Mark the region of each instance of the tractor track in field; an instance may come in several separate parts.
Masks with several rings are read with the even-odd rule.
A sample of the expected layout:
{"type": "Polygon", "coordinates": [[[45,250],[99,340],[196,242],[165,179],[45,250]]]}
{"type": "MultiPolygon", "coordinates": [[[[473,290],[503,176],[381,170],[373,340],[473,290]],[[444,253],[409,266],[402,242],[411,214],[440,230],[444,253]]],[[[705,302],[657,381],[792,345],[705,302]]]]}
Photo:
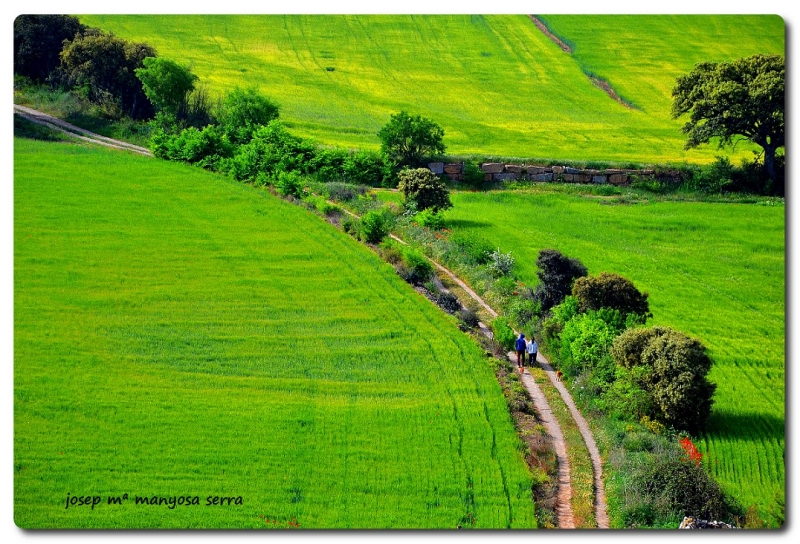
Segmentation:
{"type": "MultiPolygon", "coordinates": [[[[565,440],[559,424],[543,392],[530,373],[523,373],[519,378],[530,396],[540,420],[552,439],[558,464],[558,486],[556,512],[559,528],[574,529],[575,525],[571,503],[572,493],[570,467],[565,440]]],[[[544,356],[539,352],[537,362],[545,372],[567,406],[585,442],[590,455],[593,470],[595,494],[594,504],[595,516],[598,528],[609,528],[602,474],[602,460],[588,424],[577,409],[571,396],[562,382],[557,379],[555,371],[544,356]]],[[[100,135],[73,125],[45,113],[23,106],[14,104],[14,113],[32,122],[55,130],[83,141],[148,156],[154,156],[148,149],[125,142],[100,135]]],[[[432,259],[428,259],[436,269],[445,274],[484,309],[491,317],[497,317],[498,313],[492,308],[462,280],[451,271],[432,259]]],[[[485,324],[479,323],[481,333],[491,338],[492,334],[485,324]]],[[[391,238],[406,246],[405,241],[390,233],[391,238]]],[[[508,359],[515,363],[514,352],[508,352],[508,359]]],[[[349,215],[359,217],[354,213],[344,210],[349,215]]]]}

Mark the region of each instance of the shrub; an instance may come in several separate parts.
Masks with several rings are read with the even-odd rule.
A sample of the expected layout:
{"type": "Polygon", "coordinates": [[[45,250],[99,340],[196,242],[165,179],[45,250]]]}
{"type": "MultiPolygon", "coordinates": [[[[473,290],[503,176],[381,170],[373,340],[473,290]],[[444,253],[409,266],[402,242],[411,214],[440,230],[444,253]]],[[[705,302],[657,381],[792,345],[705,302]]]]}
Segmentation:
{"type": "Polygon", "coordinates": [[[344,232],[353,236],[358,236],[360,229],[360,220],[349,216],[342,221],[342,228],[344,232]]]}
{"type": "Polygon", "coordinates": [[[495,341],[505,350],[513,350],[516,338],[515,333],[509,324],[507,319],[501,316],[492,321],[491,326],[495,341]]]}
{"type": "Polygon", "coordinates": [[[586,371],[596,369],[604,358],[608,357],[609,349],[615,336],[614,332],[605,321],[597,317],[594,312],[576,315],[565,324],[561,333],[561,362],[564,373],[573,377],[586,371]]]}
{"type": "Polygon", "coordinates": [[[275,181],[275,186],[279,193],[284,196],[292,196],[296,198],[300,198],[303,186],[303,181],[300,175],[296,172],[292,172],[278,171],[275,181]]]}
{"type": "Polygon", "coordinates": [[[452,207],[447,188],[442,180],[425,167],[411,170],[403,170],[398,174],[399,182],[398,187],[403,194],[406,202],[413,202],[417,210],[421,211],[430,208],[435,212],[452,207]]]}
{"type": "Polygon", "coordinates": [[[632,490],[662,511],[661,517],[667,517],[671,514],[679,519],[685,516],[696,516],[702,519],[713,520],[721,520],[730,519],[734,507],[718,485],[705,471],[703,467],[685,459],[678,451],[654,456],[651,463],[646,464],[632,479],[632,490]]]}
{"type": "Polygon", "coordinates": [[[367,187],[363,185],[354,185],[346,183],[336,182],[332,182],[330,183],[326,183],[326,190],[329,199],[339,202],[348,203],[360,196],[367,194],[367,187]]]}
{"type": "Polygon", "coordinates": [[[461,233],[455,233],[451,238],[451,240],[471,264],[482,265],[488,264],[491,259],[491,254],[494,250],[492,244],[487,240],[478,236],[474,236],[461,233]]]}
{"type": "Polygon", "coordinates": [[[479,318],[477,314],[473,311],[467,308],[463,308],[457,312],[457,316],[461,323],[463,323],[467,328],[472,329],[479,327],[479,318]]]}
{"type": "Polygon", "coordinates": [[[511,252],[505,254],[501,252],[499,248],[498,248],[490,254],[490,259],[487,268],[489,272],[493,277],[500,278],[511,274],[514,264],[514,259],[511,252]]]}
{"type": "Polygon", "coordinates": [[[375,187],[390,187],[394,186],[391,168],[384,155],[373,151],[365,150],[358,150],[350,153],[346,158],[342,166],[345,180],[351,183],[365,185],[375,187]]]}
{"type": "Polygon", "coordinates": [[[445,222],[443,217],[438,213],[430,209],[425,209],[414,215],[413,221],[419,225],[419,226],[433,230],[439,230],[445,228],[445,222]]]}
{"type": "Polygon", "coordinates": [[[536,263],[539,269],[537,273],[540,282],[536,287],[534,294],[535,299],[540,302],[543,313],[560,303],[571,293],[574,279],[587,275],[587,269],[580,261],[566,257],[558,251],[553,249],[544,249],[539,252],[536,263]]]}
{"type": "Polygon", "coordinates": [[[402,262],[402,255],[395,242],[390,239],[385,239],[380,245],[380,253],[383,259],[387,262],[394,265],[402,262]]]}
{"type": "Polygon", "coordinates": [[[207,162],[214,158],[230,157],[233,152],[233,148],[222,133],[212,124],[200,130],[193,127],[184,128],[175,136],[157,128],[151,136],[150,147],[156,157],[177,161],[182,161],[194,164],[205,161],[207,162]]]}
{"type": "Polygon", "coordinates": [[[361,219],[361,235],[366,242],[372,244],[379,244],[390,231],[390,224],[385,214],[379,211],[368,211],[361,219]]]}
{"type": "Polygon", "coordinates": [[[453,293],[446,291],[442,291],[437,294],[436,299],[437,305],[439,306],[447,312],[453,314],[461,309],[461,304],[457,297],[453,293]]]}
{"type": "Polygon", "coordinates": [[[237,87],[224,97],[218,116],[220,129],[227,135],[231,142],[238,144],[243,144],[249,142],[259,127],[267,125],[279,117],[279,107],[266,97],[260,94],[256,88],[241,89],[237,87]]]}
{"type": "Polygon", "coordinates": [[[423,254],[417,249],[407,246],[402,246],[400,251],[403,259],[403,263],[408,271],[408,276],[403,279],[415,285],[421,285],[430,278],[433,273],[433,266],[423,254]]]}
{"type": "Polygon", "coordinates": [[[531,297],[525,296],[519,296],[513,298],[508,310],[509,316],[522,328],[526,328],[527,324],[536,320],[540,314],[540,303],[534,301],[531,297]]]}
{"type": "Polygon", "coordinates": [[[698,170],[696,169],[691,171],[692,175],[684,181],[684,186],[688,189],[710,194],[718,194],[733,184],[734,172],[735,168],[727,157],[718,156],[713,164],[698,170]]]}
{"type": "Polygon", "coordinates": [[[651,398],[652,410],[645,414],[666,425],[693,433],[703,430],[711,409],[716,386],[705,378],[713,363],[700,342],[672,329],[661,327],[654,327],[649,329],[630,329],[621,334],[613,343],[611,352],[617,364],[624,369],[637,369],[638,373],[629,372],[622,377],[639,376],[639,382],[635,386],[647,391],[651,398]]]}
{"type": "Polygon", "coordinates": [[[575,280],[572,293],[578,301],[579,311],[583,312],[605,308],[618,310],[624,318],[631,314],[638,316],[640,322],[653,315],[649,312],[648,294],[640,292],[631,281],[617,274],[603,272],[598,276],[579,277],[575,280]]]}

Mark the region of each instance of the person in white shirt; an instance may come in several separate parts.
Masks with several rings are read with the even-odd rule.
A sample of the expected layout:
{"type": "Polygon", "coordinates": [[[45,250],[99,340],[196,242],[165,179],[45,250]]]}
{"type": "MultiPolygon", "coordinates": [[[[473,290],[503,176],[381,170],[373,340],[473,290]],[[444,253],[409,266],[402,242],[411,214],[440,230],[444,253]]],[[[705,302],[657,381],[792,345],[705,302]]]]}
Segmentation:
{"type": "Polygon", "coordinates": [[[526,346],[527,348],[529,365],[533,366],[537,359],[538,349],[538,344],[532,336],[526,346]]]}

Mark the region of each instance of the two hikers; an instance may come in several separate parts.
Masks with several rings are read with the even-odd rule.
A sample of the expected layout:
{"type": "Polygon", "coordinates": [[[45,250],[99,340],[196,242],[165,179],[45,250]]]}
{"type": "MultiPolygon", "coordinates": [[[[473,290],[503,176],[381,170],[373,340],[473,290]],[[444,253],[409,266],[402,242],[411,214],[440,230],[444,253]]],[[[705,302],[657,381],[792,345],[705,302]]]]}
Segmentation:
{"type": "Polygon", "coordinates": [[[525,356],[527,351],[529,365],[531,365],[537,361],[538,349],[538,345],[533,337],[529,340],[526,341],[525,335],[521,333],[516,341],[515,346],[517,357],[518,370],[521,374],[524,373],[525,361],[525,356]]]}

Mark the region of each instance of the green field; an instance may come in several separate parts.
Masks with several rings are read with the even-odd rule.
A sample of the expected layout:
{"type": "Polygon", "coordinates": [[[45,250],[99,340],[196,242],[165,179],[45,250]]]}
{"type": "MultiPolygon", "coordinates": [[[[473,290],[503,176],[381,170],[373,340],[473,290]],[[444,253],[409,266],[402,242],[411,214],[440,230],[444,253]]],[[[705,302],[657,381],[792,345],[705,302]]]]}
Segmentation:
{"type": "Polygon", "coordinates": [[[451,195],[454,207],[445,214],[452,229],[482,236],[515,256],[517,276],[531,286],[537,283],[535,260],[540,248],[554,248],[581,260],[592,274],[615,272],[632,279],[639,289],[648,293],[653,318],[649,323],[670,326],[704,341],[715,363],[709,378],[718,385],[710,427],[700,442],[710,473],[746,507],[757,503],[763,514],[785,490],[785,414],[785,206],[778,205],[689,202],[655,202],[613,206],[605,198],[532,191],[475,193],[458,192],[451,195]]]}
{"type": "Polygon", "coordinates": [[[530,478],[503,396],[482,350],[455,327],[455,321],[416,293],[373,253],[306,210],[258,190],[188,166],[78,145],[15,139],[14,164],[14,520],[23,528],[310,528],[382,528],[535,527],[530,478]],[[199,497],[200,505],[133,504],[134,497],[199,497]],[[98,506],[66,505],[68,497],[101,496],[98,506]],[[205,505],[213,497],[241,497],[242,504],[205,505]],[[108,497],[129,496],[121,505],[108,505],[108,497]]]}
{"type": "MultiPolygon", "coordinates": [[[[282,118],[296,133],[346,147],[378,148],[377,131],[400,109],[432,118],[445,129],[448,153],[582,160],[657,162],[710,162],[719,151],[713,146],[684,152],[681,122],[669,119],[669,100],[675,77],[702,61],[725,61],[756,53],[784,53],[784,23],[778,16],[574,16],[544,17],[554,30],[574,46],[574,55],[567,54],[546,37],[525,15],[481,16],[232,16],[86,15],[80,20],[128,39],[151,43],[160,55],[189,65],[213,94],[219,94],[238,86],[255,85],[282,105],[282,118]],[[633,110],[620,105],[591,83],[584,70],[604,78],[637,108],[633,110]]],[[[741,143],[736,150],[739,157],[752,157],[749,146],[741,143]]]]}

